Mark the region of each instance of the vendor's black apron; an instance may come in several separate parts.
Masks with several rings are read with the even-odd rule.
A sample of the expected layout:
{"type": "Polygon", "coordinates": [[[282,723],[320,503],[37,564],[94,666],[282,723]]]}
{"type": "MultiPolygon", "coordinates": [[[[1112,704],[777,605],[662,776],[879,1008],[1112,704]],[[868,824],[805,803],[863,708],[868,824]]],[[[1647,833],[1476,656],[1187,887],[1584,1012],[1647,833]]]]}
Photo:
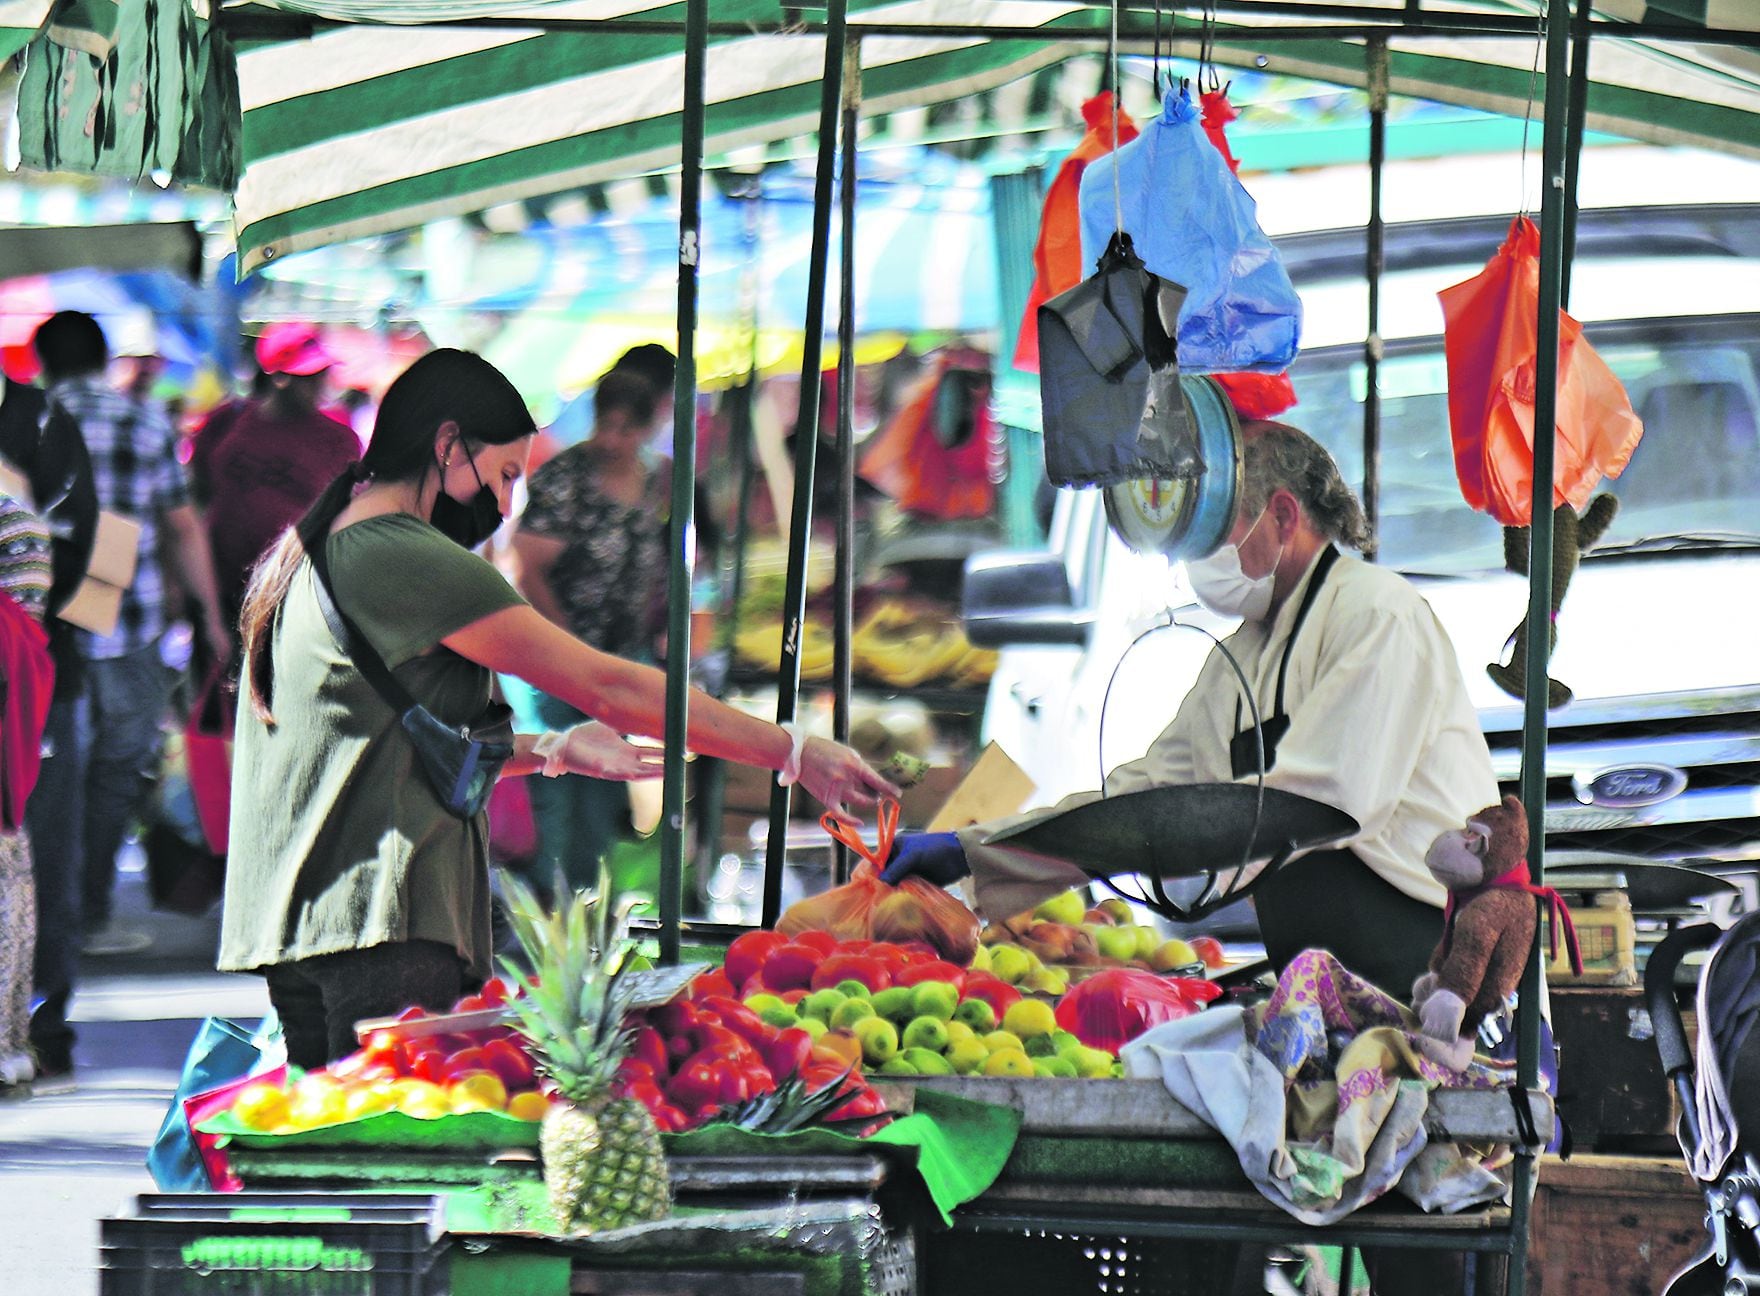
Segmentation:
{"type": "MultiPolygon", "coordinates": [[[[1254,898],[1262,940],[1273,968],[1279,973],[1304,948],[1330,949],[1347,967],[1403,1001],[1413,983],[1424,971],[1442,932],[1442,910],[1405,895],[1347,849],[1311,852],[1277,870],[1258,885],[1254,898]]],[[[1330,545],[1321,554],[1298,611],[1280,662],[1273,712],[1259,726],[1267,773],[1275,766],[1277,747],[1291,724],[1284,708],[1285,682],[1292,648],[1317,595],[1339,553],[1330,545]]],[[[1255,776],[1260,764],[1253,728],[1240,728],[1242,704],[1237,700],[1236,733],[1230,743],[1231,769],[1236,780],[1255,776]]]]}

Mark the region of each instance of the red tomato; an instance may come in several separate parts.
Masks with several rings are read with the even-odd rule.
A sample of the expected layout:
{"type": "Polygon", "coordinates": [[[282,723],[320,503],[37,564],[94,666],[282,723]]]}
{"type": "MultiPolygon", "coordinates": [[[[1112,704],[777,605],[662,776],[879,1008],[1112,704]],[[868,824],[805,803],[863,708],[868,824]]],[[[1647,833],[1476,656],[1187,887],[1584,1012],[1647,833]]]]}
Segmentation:
{"type": "Polygon", "coordinates": [[[712,969],[699,975],[690,983],[689,994],[691,998],[700,1000],[713,996],[734,998],[736,994],[735,983],[723,969],[712,969]]]}
{"type": "Polygon", "coordinates": [[[492,1041],[482,1047],[482,1054],[489,1067],[503,1082],[509,1092],[530,1088],[535,1083],[535,1067],[530,1055],[522,1048],[508,1040],[502,1039],[492,1041]]]}
{"type": "Polygon", "coordinates": [[[705,1106],[719,1106],[721,1076],[716,1065],[711,1061],[693,1058],[680,1068],[666,1087],[665,1095],[668,1101],[689,1112],[698,1112],[705,1106]]]}
{"type": "Polygon", "coordinates": [[[779,996],[786,1005],[795,1006],[810,993],[806,988],[797,988],[792,990],[784,991],[779,996]]]}
{"type": "Polygon", "coordinates": [[[648,1064],[657,1076],[663,1075],[669,1071],[669,1063],[666,1040],[653,1026],[643,1026],[636,1031],[632,1045],[631,1056],[648,1064]]]}
{"type": "Polygon", "coordinates": [[[1195,952],[1208,968],[1218,968],[1224,966],[1226,958],[1222,943],[1213,936],[1196,936],[1190,942],[1195,952]]]}
{"type": "Polygon", "coordinates": [[[994,975],[980,970],[967,972],[961,996],[968,999],[982,999],[990,1005],[999,1022],[1009,1006],[1021,999],[1021,992],[994,975]]]}
{"type": "Polygon", "coordinates": [[[675,999],[653,1011],[650,1018],[654,1026],[669,1039],[683,1035],[698,1024],[703,1016],[699,1006],[680,999],[675,999]]]}
{"type": "Polygon", "coordinates": [[[499,977],[491,977],[486,980],[478,993],[488,1006],[499,1006],[506,1003],[509,997],[508,987],[503,979],[499,977]]]}
{"type": "Polygon", "coordinates": [[[781,1079],[798,1074],[810,1062],[813,1046],[813,1038],[806,1030],[791,1028],[780,1031],[775,1040],[762,1050],[765,1063],[774,1077],[781,1079]]]}
{"type": "Polygon", "coordinates": [[[446,1063],[447,1055],[437,1048],[428,1048],[420,1051],[412,1055],[408,1068],[408,1075],[412,1078],[426,1080],[436,1084],[444,1084],[448,1079],[446,1063]]]}
{"type": "Polygon", "coordinates": [[[966,980],[966,970],[939,959],[914,963],[899,971],[893,978],[893,984],[900,986],[914,986],[925,981],[939,981],[951,983],[958,989],[963,988],[966,980]]]}
{"type": "Polygon", "coordinates": [[[658,1108],[649,1108],[657,1127],[663,1133],[671,1133],[682,1132],[693,1127],[692,1120],[682,1108],[669,1101],[662,1101],[658,1108]]]}
{"type": "Polygon", "coordinates": [[[776,1038],[777,1028],[770,1026],[761,1020],[755,1012],[733,999],[719,996],[703,1000],[705,1006],[718,1015],[726,1027],[755,1047],[761,1048],[776,1038]]]}
{"type": "Polygon", "coordinates": [[[840,953],[825,958],[813,973],[810,984],[812,989],[819,990],[834,987],[844,980],[857,980],[872,993],[878,993],[894,983],[892,968],[884,959],[859,953],[840,953]]]}
{"type": "Polygon", "coordinates": [[[759,930],[744,933],[730,944],[724,962],[724,970],[733,984],[742,985],[757,973],[770,953],[788,942],[788,938],[776,932],[759,930]]]}
{"type": "Polygon", "coordinates": [[[839,951],[840,944],[836,937],[825,931],[806,931],[796,934],[793,938],[794,943],[804,945],[816,951],[822,957],[828,957],[839,951]]]}
{"type": "Polygon", "coordinates": [[[446,1056],[443,1065],[443,1071],[448,1080],[454,1079],[466,1072],[476,1070],[490,1070],[482,1049],[473,1046],[458,1050],[446,1056]]]}
{"type": "Polygon", "coordinates": [[[452,1011],[457,1013],[476,1012],[482,1011],[490,1006],[481,994],[472,994],[460,998],[454,1005],[452,1011]]]}
{"type": "Polygon", "coordinates": [[[368,1064],[387,1066],[394,1074],[402,1074],[408,1066],[409,1060],[408,1051],[403,1043],[389,1032],[377,1031],[369,1035],[362,1052],[368,1064]]]}
{"type": "Polygon", "coordinates": [[[911,962],[922,960],[934,960],[942,958],[940,951],[926,942],[914,940],[900,943],[900,948],[904,950],[911,962]]]}
{"type": "Polygon", "coordinates": [[[808,987],[822,956],[820,952],[811,946],[801,943],[793,943],[776,948],[767,958],[762,969],[763,982],[774,991],[808,987]]]}

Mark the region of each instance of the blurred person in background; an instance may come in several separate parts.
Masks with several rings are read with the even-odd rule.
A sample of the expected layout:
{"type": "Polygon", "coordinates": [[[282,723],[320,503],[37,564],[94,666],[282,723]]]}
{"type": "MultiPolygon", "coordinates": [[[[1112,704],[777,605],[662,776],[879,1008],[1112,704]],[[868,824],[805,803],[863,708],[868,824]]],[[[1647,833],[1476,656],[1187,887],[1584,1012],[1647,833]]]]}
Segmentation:
{"type": "Polygon", "coordinates": [[[82,743],[84,664],[77,642],[81,632],[56,615],[79,589],[90,559],[98,509],[91,464],[76,422],[40,390],[0,380],[0,457],[20,471],[49,533],[52,578],[47,600],[49,649],[55,672],[53,693],[41,744],[37,781],[25,812],[34,887],[33,976],[35,1008],[30,1017],[30,1043],[35,1056],[34,1091],[40,1093],[71,1085],[73,1032],[65,1017],[77,970],[82,904],[83,822],[65,809],[82,801],[85,766],[82,743]]]}
{"type": "MultiPolygon", "coordinates": [[[[590,438],[559,453],[530,476],[528,501],[513,538],[521,592],[536,610],[595,649],[637,660],[652,659],[666,581],[666,536],[669,518],[670,471],[666,461],[653,461],[645,454],[658,407],[654,386],[637,374],[613,369],[600,380],[594,396],[594,425],[590,438]]],[[[620,782],[578,778],[529,784],[539,849],[533,881],[545,888],[559,866],[573,886],[590,888],[599,859],[632,835],[627,788],[620,782]]],[[[559,697],[536,695],[537,718],[548,728],[563,729],[585,719],[581,712],[559,697]]]]}
{"type": "Polygon", "coordinates": [[[0,713],[0,849],[0,1098],[29,1096],[36,1069],[30,1046],[30,1007],[36,939],[36,889],[24,808],[37,776],[55,669],[42,625],[53,576],[49,526],[35,510],[23,475],[10,463],[5,481],[0,483],[0,661],[4,666],[4,711],[0,713]]]}
{"type": "Polygon", "coordinates": [[[228,626],[237,626],[251,569],[282,532],[300,519],[326,486],[360,458],[360,443],[352,428],[322,411],[328,375],[336,363],[314,327],[295,323],[270,325],[255,345],[256,360],[270,387],[266,397],[243,405],[205,460],[210,499],[206,511],[207,534],[214,559],[216,584],[228,626]]]}
{"type": "Polygon", "coordinates": [[[232,632],[221,611],[206,534],[189,497],[170,426],[160,410],[122,394],[105,379],[109,348],[98,321],[81,312],[63,311],[41,324],[33,339],[51,398],[76,422],[90,458],[98,505],[140,524],[137,574],[122,595],[119,617],[111,634],[79,636],[84,669],[84,777],[77,781],[83,794],[58,805],[50,832],[62,831],[76,818],[83,824],[81,902],[85,954],[117,954],[145,948],[150,938],[111,921],[117,852],[146,795],[171,681],[160,651],[168,624],[166,566],[202,609],[201,630],[217,657],[230,658],[232,632]]]}
{"type": "Polygon", "coordinates": [[[194,502],[204,510],[212,499],[211,464],[215,452],[247,408],[266,399],[273,390],[272,377],[253,364],[253,371],[246,394],[227,397],[206,412],[187,439],[187,460],[189,481],[194,502]]]}

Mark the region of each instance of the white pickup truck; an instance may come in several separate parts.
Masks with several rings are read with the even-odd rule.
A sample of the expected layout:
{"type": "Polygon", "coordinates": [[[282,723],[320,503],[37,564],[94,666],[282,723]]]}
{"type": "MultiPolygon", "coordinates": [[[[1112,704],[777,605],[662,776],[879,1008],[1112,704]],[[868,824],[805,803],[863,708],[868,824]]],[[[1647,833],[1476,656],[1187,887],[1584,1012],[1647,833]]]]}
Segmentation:
{"type": "MultiPolygon", "coordinates": [[[[1650,159],[1618,181],[1618,162],[1600,158],[1601,199],[1641,187],[1646,205],[1587,205],[1597,193],[1586,187],[1569,306],[1625,385],[1647,431],[1624,476],[1606,485],[1622,503],[1611,532],[1581,565],[1563,608],[1551,674],[1572,686],[1576,699],[1551,715],[1546,832],[1552,861],[1681,860],[1728,874],[1750,873],[1760,855],[1760,185],[1747,170],[1719,187],[1744,201],[1682,203],[1695,170],[1674,151],[1613,149],[1650,159]],[[1678,171],[1653,183],[1658,157],[1678,171]]],[[[968,633],[1004,649],[988,701],[985,728],[1036,780],[1036,805],[1097,784],[1103,770],[1140,754],[1173,714],[1211,643],[1195,632],[1159,632],[1120,656],[1156,615],[1190,602],[1182,567],[1130,552],[1110,529],[1095,491],[1058,492],[1046,552],[974,559],[966,591],[987,613],[968,633]],[[1032,594],[1011,610],[994,596],[1009,583],[1032,594]]],[[[1414,579],[1449,631],[1505,787],[1516,790],[1522,708],[1486,676],[1527,607],[1527,581],[1503,570],[1500,528],[1461,501],[1449,439],[1438,289],[1474,274],[1505,235],[1509,215],[1390,224],[1382,312],[1379,560],[1414,579]]],[[[1292,372],[1301,402],[1284,417],[1326,444],[1351,482],[1363,475],[1363,232],[1355,227],[1278,237],[1305,306],[1304,349],[1292,372]]],[[[1230,626],[1193,607],[1180,615],[1224,635],[1230,626]]],[[[1727,174],[1713,158],[1698,165],[1699,180],[1727,174]]]]}

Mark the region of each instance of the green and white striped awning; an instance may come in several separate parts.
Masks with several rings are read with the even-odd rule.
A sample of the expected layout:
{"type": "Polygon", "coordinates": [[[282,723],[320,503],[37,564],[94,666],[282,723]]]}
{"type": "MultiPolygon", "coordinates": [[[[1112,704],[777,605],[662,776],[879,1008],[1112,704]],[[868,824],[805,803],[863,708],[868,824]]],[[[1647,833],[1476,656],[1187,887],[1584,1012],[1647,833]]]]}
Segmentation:
{"type": "MultiPolygon", "coordinates": [[[[234,43],[217,35],[205,15],[220,0],[160,0],[122,5],[108,77],[79,40],[91,12],[116,9],[108,0],[64,1],[51,28],[31,44],[19,100],[22,157],[32,167],[183,179],[232,190],[242,266],[248,268],[278,255],[677,164],[682,100],[682,3],[621,0],[231,0],[224,23],[256,20],[234,43]],[[613,24],[547,32],[518,23],[613,24]],[[119,112],[113,98],[124,90],[145,100],[119,112]],[[669,26],[631,31],[630,21],[669,26]]],[[[1659,32],[1760,31],[1760,0],[1601,0],[1590,62],[1589,128],[1634,138],[1760,155],[1760,49],[1725,42],[1658,39],[1659,32]]],[[[1108,26],[1108,10],[1074,0],[850,0],[850,31],[862,33],[864,111],[875,113],[963,98],[1064,59],[1108,26]]],[[[803,134],[816,128],[824,38],[810,31],[779,31],[781,0],[710,0],[707,147],[711,154],[803,134]]],[[[1393,92],[1520,115],[1544,92],[1534,75],[1536,0],[1423,0],[1416,13],[1524,25],[1506,36],[1388,36],[1393,92]]],[[[1217,3],[1216,61],[1359,86],[1366,82],[1364,40],[1340,36],[1338,25],[1413,14],[1407,0],[1331,1],[1306,17],[1304,0],[1285,0],[1282,15],[1217,3]]],[[[1172,21],[1178,56],[1197,55],[1196,23],[1186,14],[1172,21]]],[[[0,12],[25,32],[43,4],[0,0],[0,12]]],[[[1149,30],[1150,14],[1126,13],[1126,37],[1149,30]]]]}
{"type": "Polygon", "coordinates": [[[0,62],[4,62],[35,39],[47,23],[50,12],[54,6],[54,0],[0,0],[0,62]]]}

